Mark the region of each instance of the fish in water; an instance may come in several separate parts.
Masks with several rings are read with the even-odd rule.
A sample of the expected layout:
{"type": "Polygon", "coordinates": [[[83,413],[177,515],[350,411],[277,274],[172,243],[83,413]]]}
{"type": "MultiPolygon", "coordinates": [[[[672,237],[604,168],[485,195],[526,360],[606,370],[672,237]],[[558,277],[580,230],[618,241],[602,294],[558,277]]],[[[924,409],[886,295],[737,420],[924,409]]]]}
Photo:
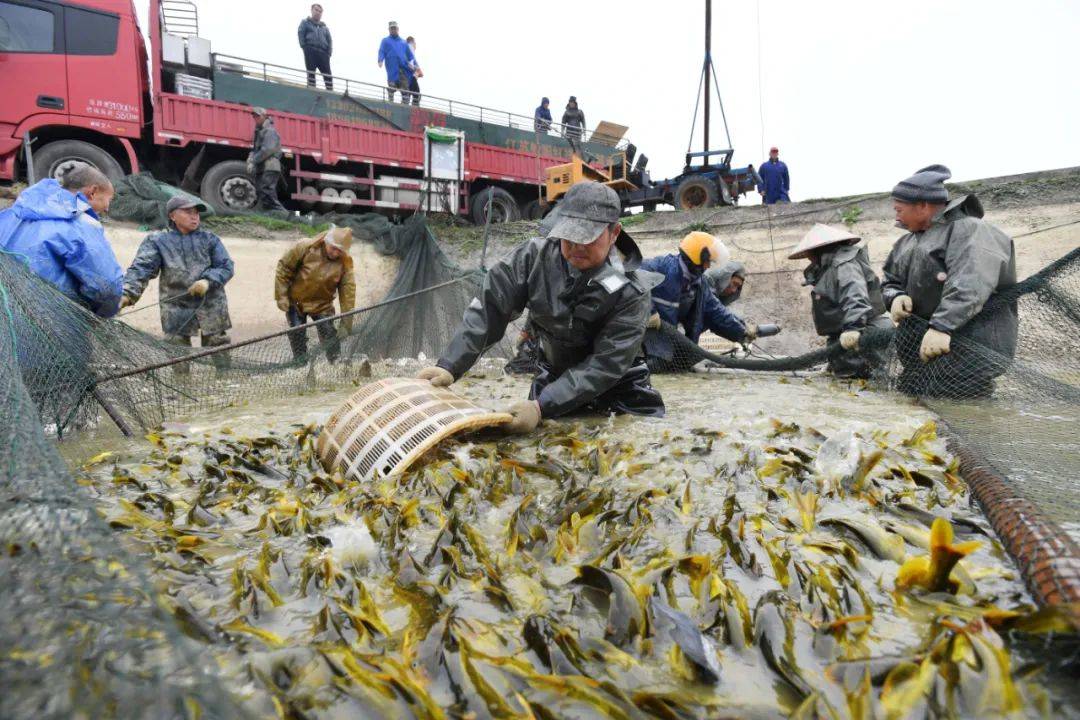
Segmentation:
{"type": "Polygon", "coordinates": [[[961,559],[969,555],[980,547],[981,543],[977,541],[953,543],[954,533],[951,524],[943,518],[936,518],[931,528],[929,554],[911,558],[905,561],[898,570],[896,578],[896,588],[901,591],[917,586],[932,592],[946,591],[955,594],[960,587],[960,582],[950,577],[954,568],[961,559]]]}

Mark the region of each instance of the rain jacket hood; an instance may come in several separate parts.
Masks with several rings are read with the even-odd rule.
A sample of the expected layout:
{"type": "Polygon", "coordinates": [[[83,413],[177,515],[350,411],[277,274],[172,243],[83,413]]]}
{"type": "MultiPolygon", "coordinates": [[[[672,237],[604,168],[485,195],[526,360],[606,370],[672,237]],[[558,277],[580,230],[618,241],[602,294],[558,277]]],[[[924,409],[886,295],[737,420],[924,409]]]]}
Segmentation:
{"type": "Polygon", "coordinates": [[[58,287],[64,294],[87,307],[99,316],[110,317],[118,311],[121,295],[123,274],[98,218],[85,197],[63,189],[55,179],[46,179],[24,190],[11,208],[0,211],[0,249],[18,255],[39,276],[58,287]]]}
{"type": "Polygon", "coordinates": [[[710,269],[705,273],[705,277],[718,300],[725,306],[730,306],[740,298],[745,285],[739,287],[734,294],[727,296],[721,295],[731,282],[733,277],[741,277],[745,282],[747,275],[746,267],[739,261],[729,261],[722,266],[710,269]]]}

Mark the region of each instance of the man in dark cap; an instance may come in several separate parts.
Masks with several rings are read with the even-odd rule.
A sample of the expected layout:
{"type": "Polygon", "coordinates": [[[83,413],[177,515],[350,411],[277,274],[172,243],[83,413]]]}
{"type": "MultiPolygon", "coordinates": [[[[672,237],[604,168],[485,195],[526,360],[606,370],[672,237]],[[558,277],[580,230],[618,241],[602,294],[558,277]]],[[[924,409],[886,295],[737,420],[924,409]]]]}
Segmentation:
{"type": "MultiPolygon", "coordinates": [[[[166,207],[170,228],[146,236],[124,278],[121,308],[136,304],[150,280],[160,275],[159,287],[161,325],[167,341],[190,347],[192,335],[201,335],[203,348],[229,344],[227,331],[232,327],[224,287],[233,276],[234,264],[219,237],[201,227],[200,211],[205,212],[206,206],[191,197],[178,195],[169,200],[166,207]]],[[[220,353],[214,356],[215,365],[220,369],[228,366],[228,356],[220,353]]],[[[186,366],[178,366],[177,371],[186,372],[186,366]]]]}
{"type": "Polygon", "coordinates": [[[282,154],[280,137],[266,109],[261,107],[253,107],[251,111],[255,121],[252,149],[247,161],[247,173],[255,178],[258,208],[265,210],[287,212],[278,199],[277,190],[282,170],[281,158],[282,154]]]}
{"type": "Polygon", "coordinates": [[[538,374],[534,378],[528,400],[514,403],[508,410],[515,418],[508,428],[511,432],[530,432],[544,418],[553,418],[577,411],[663,416],[664,406],[660,394],[651,386],[649,371],[641,355],[641,345],[651,306],[650,288],[660,278],[638,269],[642,253],[620,225],[621,205],[615,192],[603,185],[587,182],[572,186],[556,209],[558,216],[546,237],[535,237],[520,245],[487,272],[480,294],[467,309],[461,326],[435,367],[424,368],[418,376],[437,386],[448,386],[468,370],[488,346],[502,338],[509,322],[528,308],[531,326],[540,346],[538,374]]]}
{"type": "Polygon", "coordinates": [[[948,167],[932,164],[897,184],[892,191],[897,225],[909,231],[895,243],[884,265],[882,293],[893,320],[899,327],[897,349],[904,367],[899,386],[909,393],[956,397],[984,396],[992,392],[992,379],[1005,371],[1015,352],[1018,322],[1016,303],[994,301],[995,294],[1016,284],[1015,253],[1011,237],[983,220],[983,206],[973,194],[951,199],[943,183],[951,177],[948,167]]]}

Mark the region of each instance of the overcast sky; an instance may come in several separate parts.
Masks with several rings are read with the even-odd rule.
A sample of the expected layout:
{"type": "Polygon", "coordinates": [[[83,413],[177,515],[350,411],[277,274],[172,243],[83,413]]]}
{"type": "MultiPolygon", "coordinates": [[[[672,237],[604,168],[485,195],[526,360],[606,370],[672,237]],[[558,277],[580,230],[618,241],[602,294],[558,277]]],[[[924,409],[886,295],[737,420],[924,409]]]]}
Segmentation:
{"type": "MultiPolygon", "coordinates": [[[[1076,0],[910,0],[901,4],[860,0],[746,0],[742,2],[714,2],[713,55],[738,166],[761,162],[769,145],[777,145],[791,170],[793,200],[883,190],[920,167],[935,162],[949,165],[956,179],[970,179],[1080,164],[1080,3],[1076,0]]],[[[679,173],[686,153],[703,55],[704,0],[543,3],[414,0],[401,4],[324,0],[325,19],[334,36],[333,74],[381,84],[386,76],[376,65],[377,48],[390,18],[399,21],[402,34],[416,36],[424,92],[530,115],[542,95],[550,96],[557,121],[569,94],[577,95],[591,128],[604,119],[630,126],[628,136],[649,158],[654,179],[679,173]]],[[[200,32],[217,52],[302,68],[295,30],[310,4],[263,0],[200,1],[200,32]]],[[[712,146],[725,141],[718,113],[714,113],[712,146]]],[[[136,0],[144,30],[146,0],[136,0]]]]}

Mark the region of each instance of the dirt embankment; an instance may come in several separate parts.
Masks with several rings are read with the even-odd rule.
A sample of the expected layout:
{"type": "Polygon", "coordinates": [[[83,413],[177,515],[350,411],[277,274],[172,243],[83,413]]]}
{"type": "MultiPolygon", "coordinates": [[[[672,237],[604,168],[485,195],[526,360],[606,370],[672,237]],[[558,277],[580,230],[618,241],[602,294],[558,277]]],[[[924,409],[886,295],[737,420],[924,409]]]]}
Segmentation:
{"type": "MultiPolygon", "coordinates": [[[[849,226],[867,242],[871,261],[878,269],[902,231],[895,227],[888,192],[860,196],[806,201],[782,206],[748,206],[687,212],[665,211],[631,216],[625,223],[647,257],[673,252],[683,234],[693,229],[703,229],[718,235],[752,275],[735,312],[755,322],[780,322],[786,331],[761,343],[765,351],[796,354],[819,342],[812,329],[808,290],[802,286],[802,262],[786,260],[789,251],[815,222],[849,226]]],[[[986,209],[986,219],[1015,237],[1019,274],[1026,277],[1080,244],[1080,168],[1070,168],[950,185],[953,195],[976,192],[986,209]]],[[[237,274],[227,288],[236,339],[243,339],[285,327],[285,320],[273,302],[274,271],[278,259],[292,243],[307,236],[302,226],[282,231],[243,221],[226,223],[219,231],[234,260],[237,274]]],[[[369,243],[356,242],[352,252],[357,270],[359,305],[378,301],[388,289],[396,272],[396,260],[378,255],[369,243]]],[[[432,217],[431,228],[448,255],[463,267],[477,267],[483,254],[484,230],[454,220],[432,217]]],[[[487,234],[486,265],[490,265],[537,229],[533,221],[491,227],[487,234]]],[[[121,264],[127,268],[146,232],[129,223],[109,222],[106,231],[121,264]]],[[[154,333],[161,332],[156,309],[146,309],[125,318],[133,325],[154,333]]],[[[137,308],[156,301],[156,283],[152,283],[137,308]]]]}

